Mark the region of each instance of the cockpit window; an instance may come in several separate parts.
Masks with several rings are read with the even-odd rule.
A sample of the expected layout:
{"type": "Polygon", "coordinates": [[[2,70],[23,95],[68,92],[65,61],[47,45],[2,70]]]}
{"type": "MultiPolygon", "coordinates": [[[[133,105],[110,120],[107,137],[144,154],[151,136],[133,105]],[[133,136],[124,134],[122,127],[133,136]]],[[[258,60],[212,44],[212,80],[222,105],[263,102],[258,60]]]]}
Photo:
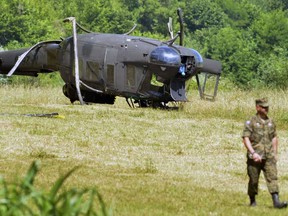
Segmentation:
{"type": "Polygon", "coordinates": [[[158,47],[151,52],[150,57],[150,62],[152,63],[170,65],[178,65],[181,63],[181,59],[179,53],[175,50],[172,48],[165,46],[160,46],[162,47],[158,47]]]}

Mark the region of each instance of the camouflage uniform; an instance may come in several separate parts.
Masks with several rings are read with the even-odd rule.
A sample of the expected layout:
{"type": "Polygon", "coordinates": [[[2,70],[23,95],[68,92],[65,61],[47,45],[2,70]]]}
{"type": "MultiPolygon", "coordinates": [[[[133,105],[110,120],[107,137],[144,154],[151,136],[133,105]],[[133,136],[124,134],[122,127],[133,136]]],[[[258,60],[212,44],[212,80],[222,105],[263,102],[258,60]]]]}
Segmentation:
{"type": "Polygon", "coordinates": [[[248,151],[247,156],[247,172],[249,177],[248,190],[248,196],[255,196],[258,192],[258,187],[259,177],[261,170],[263,171],[267,184],[268,189],[270,193],[278,193],[279,191],[277,179],[277,171],[276,162],[272,145],[272,140],[276,135],[276,127],[274,122],[270,119],[265,120],[261,119],[258,115],[254,115],[249,121],[246,121],[242,136],[243,137],[249,137],[253,148],[262,158],[261,163],[253,161],[252,156],[248,151]]]}

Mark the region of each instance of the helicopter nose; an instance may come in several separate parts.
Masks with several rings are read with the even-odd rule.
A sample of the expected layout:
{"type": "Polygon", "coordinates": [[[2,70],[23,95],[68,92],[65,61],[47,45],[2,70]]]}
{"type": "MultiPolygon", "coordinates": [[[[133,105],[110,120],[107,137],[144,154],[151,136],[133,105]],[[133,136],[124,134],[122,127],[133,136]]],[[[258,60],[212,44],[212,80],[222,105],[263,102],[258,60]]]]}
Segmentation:
{"type": "Polygon", "coordinates": [[[170,47],[166,46],[160,46],[156,48],[150,53],[150,68],[153,73],[165,80],[171,79],[176,75],[181,64],[181,58],[179,53],[174,49],[170,47]]]}
{"type": "Polygon", "coordinates": [[[179,66],[181,62],[181,58],[178,52],[174,49],[170,47],[166,46],[161,46],[156,48],[151,52],[150,57],[150,62],[156,64],[160,65],[175,66],[179,66]]]}

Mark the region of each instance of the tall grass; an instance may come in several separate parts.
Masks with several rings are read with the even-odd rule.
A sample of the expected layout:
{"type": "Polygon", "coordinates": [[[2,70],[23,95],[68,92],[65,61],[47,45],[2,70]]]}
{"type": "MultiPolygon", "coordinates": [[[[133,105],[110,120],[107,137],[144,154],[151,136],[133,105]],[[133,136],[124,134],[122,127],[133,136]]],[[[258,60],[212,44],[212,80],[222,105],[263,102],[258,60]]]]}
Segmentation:
{"type": "Polygon", "coordinates": [[[246,92],[238,90],[220,91],[215,102],[200,100],[196,90],[191,91],[188,96],[190,102],[180,105],[180,110],[130,109],[123,98],[117,98],[114,106],[97,104],[81,106],[79,104],[71,105],[69,101],[62,93],[61,88],[11,87],[1,87],[0,96],[1,109],[0,122],[0,169],[3,177],[9,183],[18,176],[22,176],[33,161],[40,160],[43,168],[38,173],[34,183],[35,187],[49,192],[52,184],[75,167],[82,166],[65,181],[65,187],[82,190],[96,186],[108,205],[112,207],[114,215],[218,215],[286,215],[287,211],[272,209],[272,201],[262,177],[259,186],[258,207],[252,209],[248,207],[245,149],[241,141],[241,135],[245,120],[255,113],[255,98],[267,96],[271,103],[270,116],[276,120],[279,137],[279,157],[278,166],[280,194],[282,200],[288,199],[288,149],[287,118],[288,108],[287,91],[266,90],[246,92]],[[24,116],[21,114],[38,113],[51,113],[57,112],[66,118],[41,118],[24,116]]]}
{"type": "Polygon", "coordinates": [[[269,101],[270,105],[270,116],[274,118],[280,127],[288,129],[288,114],[287,110],[288,104],[288,98],[287,91],[280,90],[262,89],[251,91],[236,90],[227,91],[220,91],[215,102],[199,100],[194,96],[198,93],[193,91],[194,97],[191,101],[191,103],[187,103],[183,105],[184,111],[192,115],[197,118],[209,117],[213,118],[217,117],[221,118],[226,119],[242,120],[250,116],[255,112],[255,99],[260,98],[267,97],[269,101]]]}

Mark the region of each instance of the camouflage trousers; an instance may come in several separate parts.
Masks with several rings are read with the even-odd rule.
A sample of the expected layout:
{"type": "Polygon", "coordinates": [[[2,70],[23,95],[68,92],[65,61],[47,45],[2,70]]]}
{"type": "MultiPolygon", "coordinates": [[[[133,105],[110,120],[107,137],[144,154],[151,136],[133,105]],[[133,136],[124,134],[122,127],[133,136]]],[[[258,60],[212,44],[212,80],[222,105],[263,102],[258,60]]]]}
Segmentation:
{"type": "Polygon", "coordinates": [[[266,181],[269,192],[272,193],[279,192],[278,184],[276,160],[274,158],[272,159],[262,160],[262,162],[260,163],[255,162],[251,159],[248,158],[247,163],[247,173],[249,177],[248,190],[248,194],[249,196],[253,196],[258,194],[258,188],[259,178],[262,170],[266,181]]]}

